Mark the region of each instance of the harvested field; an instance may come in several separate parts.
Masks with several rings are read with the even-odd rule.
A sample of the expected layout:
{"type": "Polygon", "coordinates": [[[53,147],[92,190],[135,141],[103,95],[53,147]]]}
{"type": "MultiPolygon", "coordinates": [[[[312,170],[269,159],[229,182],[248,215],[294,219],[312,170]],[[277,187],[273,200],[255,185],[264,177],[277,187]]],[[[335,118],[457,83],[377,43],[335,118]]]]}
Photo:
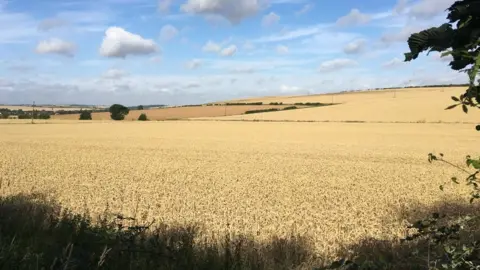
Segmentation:
{"type": "MultiPolygon", "coordinates": [[[[187,107],[166,108],[146,110],[132,110],[125,118],[125,120],[137,120],[141,113],[146,113],[150,120],[158,120],[181,119],[196,117],[216,117],[242,114],[249,110],[257,110],[273,108],[277,108],[282,109],[289,106],[287,105],[282,106],[262,105],[257,106],[227,106],[226,108],[223,106],[209,106],[187,107]]],[[[110,120],[110,114],[106,111],[101,113],[92,113],[93,120],[110,120]]],[[[77,113],[70,115],[59,115],[53,116],[53,119],[66,120],[76,120],[80,117],[77,113]]]]}
{"type": "MultiPolygon", "coordinates": [[[[460,106],[452,110],[443,110],[448,106],[454,104],[451,96],[458,96],[464,92],[465,88],[460,87],[447,88],[434,88],[400,89],[395,93],[392,91],[378,91],[340,94],[333,96],[334,103],[342,103],[338,105],[305,109],[299,110],[278,112],[274,113],[249,115],[242,115],[221,118],[224,120],[249,120],[300,121],[322,121],[345,122],[395,122],[426,123],[445,122],[452,123],[463,122],[476,123],[480,117],[480,110],[470,110],[469,114],[464,114],[460,106]]],[[[316,95],[318,96],[290,97],[283,99],[269,99],[276,102],[332,102],[332,96],[327,95],[316,95]]],[[[250,102],[262,101],[266,101],[261,99],[255,99],[250,102]]]]}
{"type": "Polygon", "coordinates": [[[88,208],[92,215],[102,212],[108,206],[110,211],[159,219],[169,223],[202,223],[208,232],[216,234],[227,231],[250,233],[260,241],[274,235],[283,236],[294,232],[313,240],[318,254],[333,257],[342,245],[348,245],[369,237],[376,239],[389,239],[393,236],[404,236],[405,212],[417,210],[420,205],[432,205],[441,201],[468,197],[467,190],[462,186],[447,186],[442,194],[438,187],[459,172],[440,164],[429,164],[425,157],[430,152],[443,152],[454,164],[463,164],[465,155],[479,136],[470,125],[424,124],[268,123],[229,122],[91,122],[84,124],[67,121],[62,124],[45,121],[52,124],[1,124],[0,147],[3,151],[0,157],[0,192],[5,196],[22,192],[43,192],[55,195],[63,205],[82,213],[88,208]]]}

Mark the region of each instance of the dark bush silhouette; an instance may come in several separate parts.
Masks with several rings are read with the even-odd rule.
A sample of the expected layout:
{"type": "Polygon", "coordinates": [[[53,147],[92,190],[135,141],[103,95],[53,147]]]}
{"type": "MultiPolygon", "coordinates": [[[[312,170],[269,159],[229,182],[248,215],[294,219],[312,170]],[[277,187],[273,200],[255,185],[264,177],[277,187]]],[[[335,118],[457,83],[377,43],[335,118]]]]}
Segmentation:
{"type": "Polygon", "coordinates": [[[111,119],[119,121],[120,120],[124,120],[125,116],[129,114],[129,109],[126,107],[120,104],[113,104],[109,109],[109,111],[111,115],[111,119]]]}
{"type": "Polygon", "coordinates": [[[138,121],[148,121],[147,115],[144,113],[140,114],[140,115],[138,119],[138,121]]]}
{"type": "Polygon", "coordinates": [[[207,242],[199,225],[175,226],[145,224],[141,225],[133,219],[116,215],[103,214],[98,225],[93,224],[89,218],[61,209],[57,203],[40,194],[18,195],[0,199],[0,269],[178,269],[288,269],[303,268],[310,269],[320,261],[313,255],[311,244],[303,238],[294,236],[285,239],[273,237],[270,242],[262,243],[254,241],[252,237],[243,235],[226,235],[213,242],[207,242]]]}
{"type": "Polygon", "coordinates": [[[90,111],[82,111],[79,117],[79,120],[92,120],[92,115],[90,111]]]}

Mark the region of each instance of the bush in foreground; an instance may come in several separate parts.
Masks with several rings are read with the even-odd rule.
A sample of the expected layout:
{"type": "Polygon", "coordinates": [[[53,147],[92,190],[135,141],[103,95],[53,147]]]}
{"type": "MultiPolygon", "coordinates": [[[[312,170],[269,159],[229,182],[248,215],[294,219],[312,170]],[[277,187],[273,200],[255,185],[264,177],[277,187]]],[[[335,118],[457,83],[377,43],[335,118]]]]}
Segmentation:
{"type": "Polygon", "coordinates": [[[139,224],[135,219],[106,213],[99,217],[99,223],[93,223],[88,217],[75,214],[67,210],[62,210],[57,203],[40,194],[18,195],[0,199],[0,269],[113,269],[117,270],[128,269],[281,269],[310,268],[315,264],[317,259],[311,251],[312,247],[305,239],[294,236],[286,238],[274,238],[264,243],[254,241],[252,236],[228,234],[208,241],[198,225],[176,226],[169,226],[165,224],[139,224]]]}

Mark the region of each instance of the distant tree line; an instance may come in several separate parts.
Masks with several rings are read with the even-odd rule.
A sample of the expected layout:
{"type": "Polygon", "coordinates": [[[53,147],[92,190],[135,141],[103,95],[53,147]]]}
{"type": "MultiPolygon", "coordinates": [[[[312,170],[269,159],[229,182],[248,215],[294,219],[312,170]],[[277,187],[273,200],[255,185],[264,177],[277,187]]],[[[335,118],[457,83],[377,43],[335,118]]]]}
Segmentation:
{"type": "Polygon", "coordinates": [[[55,114],[51,111],[40,110],[30,111],[23,111],[22,109],[16,110],[12,110],[5,108],[0,108],[0,118],[3,119],[7,119],[11,116],[15,116],[19,118],[20,119],[31,119],[33,115],[33,119],[51,119],[51,115],[55,114]]]}

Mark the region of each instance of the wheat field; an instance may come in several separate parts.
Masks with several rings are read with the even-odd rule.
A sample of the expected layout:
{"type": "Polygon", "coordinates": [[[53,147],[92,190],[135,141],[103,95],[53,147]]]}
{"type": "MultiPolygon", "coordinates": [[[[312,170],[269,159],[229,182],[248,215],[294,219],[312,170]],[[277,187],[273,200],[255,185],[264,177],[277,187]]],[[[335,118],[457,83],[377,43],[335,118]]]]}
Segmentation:
{"type": "Polygon", "coordinates": [[[325,121],[342,122],[349,121],[372,122],[403,122],[420,123],[453,122],[476,123],[480,117],[480,110],[471,110],[468,114],[464,114],[460,106],[452,110],[443,110],[454,103],[450,96],[458,96],[465,92],[466,87],[439,87],[437,88],[425,88],[403,89],[380,91],[346,93],[330,95],[321,95],[290,97],[271,97],[264,99],[241,100],[245,102],[282,102],[286,103],[307,102],[338,103],[338,105],[280,112],[222,117],[221,120],[263,120],[286,121],[325,121]]]}
{"type": "Polygon", "coordinates": [[[429,164],[425,158],[429,152],[443,152],[454,164],[461,164],[473,143],[479,139],[471,124],[305,123],[200,122],[105,122],[43,121],[51,124],[7,124],[13,122],[0,122],[0,192],[4,196],[21,192],[43,192],[56,197],[63,205],[81,213],[87,210],[93,215],[104,211],[108,204],[109,211],[159,220],[173,224],[200,223],[208,233],[216,234],[227,231],[251,234],[260,241],[273,235],[285,236],[295,232],[314,241],[317,253],[332,258],[341,247],[371,237],[378,239],[388,239],[404,235],[405,221],[402,212],[416,209],[420,205],[432,205],[443,200],[454,200],[468,197],[467,189],[461,186],[455,188],[447,185],[443,194],[438,188],[453,175],[458,175],[457,171],[441,164],[429,164]]]}
{"type": "MultiPolygon", "coordinates": [[[[206,106],[184,107],[165,108],[145,110],[131,110],[129,114],[124,119],[128,121],[137,120],[141,113],[145,113],[150,120],[162,120],[181,119],[203,117],[216,117],[223,116],[240,115],[249,110],[258,110],[274,108],[282,109],[289,106],[287,105],[269,105],[247,106],[242,105],[240,106],[206,106]]],[[[70,114],[68,115],[57,115],[53,116],[53,119],[58,120],[79,120],[79,114],[70,114]]],[[[94,113],[92,115],[92,120],[110,120],[110,113],[106,112],[94,113]]]]}

